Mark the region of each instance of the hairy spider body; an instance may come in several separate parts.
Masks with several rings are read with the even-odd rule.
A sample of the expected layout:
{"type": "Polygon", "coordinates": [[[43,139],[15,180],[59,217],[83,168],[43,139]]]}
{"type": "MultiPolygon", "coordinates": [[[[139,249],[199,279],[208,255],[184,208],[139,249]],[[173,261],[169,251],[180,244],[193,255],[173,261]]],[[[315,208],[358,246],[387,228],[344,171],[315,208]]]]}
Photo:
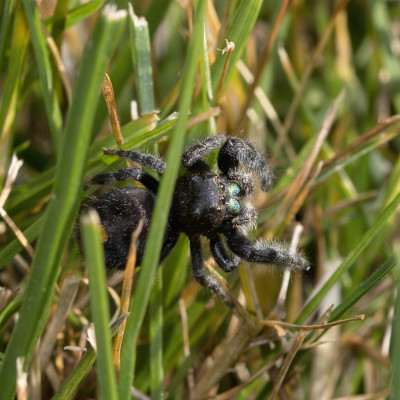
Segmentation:
{"type": "MultiPolygon", "coordinates": [[[[237,268],[241,260],[264,264],[274,264],[281,267],[303,269],[307,267],[307,261],[297,252],[291,253],[275,242],[264,244],[252,244],[245,235],[246,229],[255,223],[256,214],[252,207],[244,205],[244,199],[253,191],[254,183],[251,174],[243,172],[238,168],[242,165],[259,178],[261,188],[266,192],[272,185],[273,176],[264,157],[248,142],[237,138],[215,135],[185,150],[182,156],[182,164],[186,172],[177,179],[160,258],[160,264],[175,245],[181,231],[189,237],[194,278],[202,285],[210,289],[221,299],[232,306],[232,301],[220,281],[204,267],[200,238],[202,235],[209,239],[211,252],[218,266],[225,272],[229,272],[237,268]],[[205,155],[219,149],[217,162],[220,173],[212,173],[210,165],[203,160],[205,155]]],[[[137,265],[141,263],[158,187],[158,180],[143,170],[142,166],[154,171],[161,175],[166,167],[164,161],[151,155],[135,151],[104,149],[105,155],[115,155],[136,162],[141,168],[127,168],[111,173],[96,175],[86,185],[103,184],[132,179],[141,183],[146,188],[128,187],[117,189],[107,192],[92,205],[99,213],[105,233],[104,238],[105,260],[107,268],[125,269],[132,231],[138,226],[139,220],[143,220],[143,227],[137,243],[137,265]]]]}

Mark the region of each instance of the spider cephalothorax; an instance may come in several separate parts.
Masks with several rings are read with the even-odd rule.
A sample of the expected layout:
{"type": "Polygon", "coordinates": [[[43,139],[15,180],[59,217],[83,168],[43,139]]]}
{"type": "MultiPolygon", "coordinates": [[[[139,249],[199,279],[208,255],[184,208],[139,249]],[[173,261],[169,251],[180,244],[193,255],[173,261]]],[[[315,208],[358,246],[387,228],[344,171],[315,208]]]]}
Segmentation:
{"type": "MultiPolygon", "coordinates": [[[[237,138],[222,136],[208,138],[184,151],[182,158],[182,164],[186,172],[178,178],[176,184],[160,258],[160,262],[167,256],[176,243],[181,232],[189,236],[194,278],[202,285],[210,289],[229,305],[231,302],[219,280],[204,268],[201,246],[200,235],[209,238],[211,252],[216,262],[223,271],[229,272],[237,268],[242,259],[250,262],[275,265],[295,269],[304,269],[308,262],[298,253],[290,253],[276,242],[254,245],[247,239],[245,233],[249,226],[255,223],[256,213],[244,200],[253,191],[254,185],[251,172],[259,177],[261,187],[265,192],[271,188],[273,176],[265,159],[249,142],[237,138]],[[217,162],[220,173],[213,173],[209,164],[204,161],[204,155],[219,149],[217,162]],[[245,167],[250,173],[241,172],[240,166],[245,167]],[[232,254],[228,254],[227,245],[232,254]]],[[[131,179],[139,182],[146,188],[128,187],[111,190],[99,198],[92,206],[98,211],[105,230],[104,243],[106,264],[108,268],[121,269],[125,268],[132,231],[137,227],[139,220],[143,219],[143,227],[137,245],[137,265],[141,262],[158,188],[158,181],[141,168],[144,167],[154,171],[161,175],[166,167],[164,161],[151,155],[135,151],[104,149],[105,155],[115,155],[134,161],[140,168],[125,168],[112,173],[96,175],[86,185],[102,184],[131,179]]]]}

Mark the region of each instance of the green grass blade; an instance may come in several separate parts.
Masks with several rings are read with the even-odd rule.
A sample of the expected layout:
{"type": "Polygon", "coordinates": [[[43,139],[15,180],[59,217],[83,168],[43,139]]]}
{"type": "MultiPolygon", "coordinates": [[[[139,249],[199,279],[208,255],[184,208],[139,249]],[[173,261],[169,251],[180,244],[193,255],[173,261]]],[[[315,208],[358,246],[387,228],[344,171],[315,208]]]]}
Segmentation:
{"type": "Polygon", "coordinates": [[[374,287],[396,266],[397,262],[396,257],[393,255],[388,259],[376,270],[363,282],[360,285],[360,286],[345,299],[343,300],[341,304],[334,309],[331,314],[329,320],[334,321],[340,318],[345,312],[374,287]]]}
{"type": "Polygon", "coordinates": [[[35,55],[36,63],[40,78],[49,127],[52,137],[53,145],[55,148],[58,155],[60,149],[62,130],[62,117],[59,103],[58,102],[56,91],[54,86],[53,75],[47,43],[42,27],[38,9],[36,3],[30,0],[23,0],[23,3],[30,31],[32,43],[35,55]]]}
{"type": "MultiPolygon", "coordinates": [[[[85,4],[80,5],[68,11],[66,17],[64,29],[67,29],[75,25],[91,15],[99,9],[105,2],[101,0],[96,0],[85,4]]],[[[44,24],[48,30],[53,24],[53,17],[49,17],[44,20],[44,24]]]]}
{"type": "Polygon", "coordinates": [[[161,400],[164,398],[163,387],[164,376],[163,367],[163,340],[162,336],[163,330],[163,324],[162,287],[163,283],[162,278],[162,269],[158,268],[156,275],[155,284],[154,284],[150,299],[150,363],[151,367],[150,372],[150,382],[151,400],[161,400]]]}
{"type": "Polygon", "coordinates": [[[390,356],[392,363],[392,385],[393,385],[390,399],[397,400],[400,396],[400,378],[399,380],[400,372],[400,253],[399,248],[395,255],[397,263],[396,276],[397,289],[396,296],[395,308],[393,317],[392,328],[393,329],[392,336],[392,340],[390,352],[390,356]]]}
{"type": "Polygon", "coordinates": [[[5,44],[6,42],[7,32],[12,22],[13,12],[12,14],[13,8],[14,0],[6,0],[4,3],[3,9],[1,10],[2,16],[0,27],[0,65],[4,64],[3,63],[4,51],[5,44]]]}
{"type": "MultiPolygon", "coordinates": [[[[232,2],[232,6],[237,6],[226,33],[227,40],[235,42],[235,49],[231,54],[224,86],[225,89],[230,77],[234,70],[237,62],[240,58],[246,45],[248,37],[253,29],[260,9],[263,2],[262,0],[250,0],[248,1],[232,2]]],[[[219,54],[212,68],[212,74],[213,92],[215,96],[220,79],[222,75],[226,58],[220,55],[219,54]]],[[[226,47],[224,43],[219,44],[220,48],[226,47]]]]}
{"type": "Polygon", "coordinates": [[[12,129],[15,119],[17,107],[17,99],[19,95],[20,87],[19,81],[22,74],[29,36],[26,20],[23,14],[22,7],[19,3],[16,8],[12,37],[11,46],[7,68],[7,73],[1,98],[0,115],[0,184],[4,180],[9,156],[9,149],[13,140],[12,137],[12,129]]]}
{"type": "Polygon", "coordinates": [[[354,262],[367,247],[385,224],[387,220],[388,220],[392,217],[400,203],[400,194],[398,194],[382,213],[381,215],[375,223],[364,235],[352,251],[348,255],[338,268],[324,284],[313,297],[312,296],[303,309],[296,321],[297,325],[303,323],[306,319],[318,306],[325,295],[338,280],[342,275],[345,272],[352,266],[354,262]]]}
{"type": "Polygon", "coordinates": [[[161,181],[156,204],[154,210],[138,283],[130,309],[131,315],[128,319],[121,354],[121,363],[119,387],[119,396],[121,400],[130,398],[130,388],[133,380],[136,357],[136,344],[150,294],[151,286],[148,282],[152,282],[158,264],[169,208],[173,193],[175,181],[179,170],[180,158],[184,145],[185,132],[192,95],[192,90],[194,82],[197,62],[197,56],[201,50],[202,30],[205,11],[205,0],[200,0],[196,10],[193,36],[190,42],[183,76],[181,98],[179,106],[179,114],[172,137],[166,159],[167,167],[161,181]]]}
{"type": "Polygon", "coordinates": [[[147,21],[143,17],[139,17],[134,14],[132,6],[129,4],[129,17],[128,21],[129,26],[131,50],[135,74],[135,78],[137,91],[137,98],[139,110],[139,115],[147,114],[155,110],[154,99],[154,95],[152,71],[151,58],[151,53],[149,33],[147,21]]]}
{"type": "Polygon", "coordinates": [[[77,365],[62,384],[60,388],[54,396],[52,400],[67,400],[71,399],[73,395],[79,386],[82,381],[87,375],[91,369],[96,359],[96,353],[92,347],[88,349],[77,365]]]}
{"type": "Polygon", "coordinates": [[[14,330],[5,354],[5,360],[0,373],[0,385],[4,399],[10,399],[14,396],[16,380],[16,358],[25,357],[25,367],[29,362],[45,323],[51,303],[56,281],[59,273],[59,268],[62,252],[75,219],[82,186],[85,164],[90,141],[90,134],[96,105],[99,98],[105,70],[122,31],[122,24],[125,14],[117,13],[108,5],[100,15],[82,61],[82,66],[77,80],[70,111],[67,120],[63,146],[56,172],[56,182],[54,188],[54,194],[47,208],[42,234],[39,239],[34,258],[26,291],[26,299],[21,309],[20,316],[14,330]]]}
{"type": "Polygon", "coordinates": [[[104,249],[101,241],[100,228],[100,220],[98,215],[94,210],[90,210],[89,212],[81,217],[82,235],[82,240],[86,263],[89,275],[89,283],[91,312],[94,324],[97,353],[97,369],[100,399],[109,400],[117,399],[116,380],[115,371],[113,367],[112,356],[111,336],[109,329],[110,314],[108,305],[108,301],[104,260],[104,249]]]}

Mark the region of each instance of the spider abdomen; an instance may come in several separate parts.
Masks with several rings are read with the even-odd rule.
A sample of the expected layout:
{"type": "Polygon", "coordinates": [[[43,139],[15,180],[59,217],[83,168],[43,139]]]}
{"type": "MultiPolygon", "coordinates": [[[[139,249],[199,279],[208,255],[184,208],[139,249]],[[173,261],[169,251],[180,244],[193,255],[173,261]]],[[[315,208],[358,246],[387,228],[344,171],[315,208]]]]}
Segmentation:
{"type": "Polygon", "coordinates": [[[125,268],[130,245],[132,232],[135,230],[140,220],[143,220],[143,226],[137,244],[137,257],[136,264],[140,265],[144,250],[155,200],[155,196],[149,190],[135,187],[126,187],[106,192],[93,206],[99,214],[104,230],[104,239],[105,261],[107,268],[114,269],[123,269],[125,268]]]}

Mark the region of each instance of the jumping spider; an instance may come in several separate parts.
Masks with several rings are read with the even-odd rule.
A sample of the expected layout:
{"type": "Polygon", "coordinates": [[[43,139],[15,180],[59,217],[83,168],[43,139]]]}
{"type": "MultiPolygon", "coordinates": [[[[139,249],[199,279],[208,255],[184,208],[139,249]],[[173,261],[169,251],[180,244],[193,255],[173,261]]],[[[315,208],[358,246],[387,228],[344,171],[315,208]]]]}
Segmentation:
{"type": "MultiPolygon", "coordinates": [[[[222,300],[229,305],[234,305],[222,282],[204,268],[200,237],[204,236],[209,238],[211,253],[219,267],[226,272],[232,271],[238,267],[242,259],[254,263],[269,264],[294,269],[306,269],[307,260],[300,253],[290,253],[276,242],[252,244],[245,235],[246,229],[255,223],[256,213],[250,205],[244,205],[243,201],[253,190],[254,184],[251,176],[238,169],[240,163],[259,177],[262,190],[267,191],[271,188],[273,176],[265,159],[250,143],[238,138],[223,136],[217,136],[208,138],[184,151],[181,158],[185,173],[177,179],[160,258],[160,264],[174,247],[181,231],[189,237],[193,272],[195,278],[201,285],[210,289],[222,300]],[[203,160],[204,155],[219,149],[217,162],[220,173],[213,173],[208,163],[203,160]],[[223,238],[232,253],[228,255],[223,238]]],[[[106,192],[93,205],[99,214],[105,230],[105,262],[108,269],[125,269],[132,231],[137,227],[139,220],[143,219],[143,227],[137,243],[137,266],[141,263],[153,209],[156,199],[159,181],[143,170],[142,167],[155,171],[161,176],[166,166],[164,161],[151,155],[135,151],[104,149],[104,154],[117,156],[133,161],[141,167],[123,169],[110,173],[95,175],[86,186],[105,184],[132,179],[141,183],[145,187],[123,187],[106,192]]]]}

